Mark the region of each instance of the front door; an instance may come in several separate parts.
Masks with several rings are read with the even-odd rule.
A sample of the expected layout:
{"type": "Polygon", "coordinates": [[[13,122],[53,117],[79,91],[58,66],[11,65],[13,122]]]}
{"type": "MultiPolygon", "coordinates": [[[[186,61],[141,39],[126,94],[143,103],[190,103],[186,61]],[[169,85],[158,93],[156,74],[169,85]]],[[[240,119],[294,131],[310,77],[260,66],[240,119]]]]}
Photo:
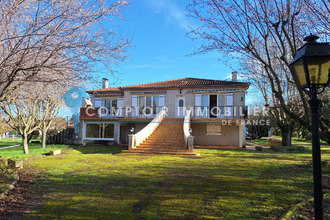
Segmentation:
{"type": "Polygon", "coordinates": [[[184,111],[185,113],[184,109],[185,111],[185,97],[177,97],[176,100],[176,117],[179,118],[183,118],[185,116],[184,111]]]}

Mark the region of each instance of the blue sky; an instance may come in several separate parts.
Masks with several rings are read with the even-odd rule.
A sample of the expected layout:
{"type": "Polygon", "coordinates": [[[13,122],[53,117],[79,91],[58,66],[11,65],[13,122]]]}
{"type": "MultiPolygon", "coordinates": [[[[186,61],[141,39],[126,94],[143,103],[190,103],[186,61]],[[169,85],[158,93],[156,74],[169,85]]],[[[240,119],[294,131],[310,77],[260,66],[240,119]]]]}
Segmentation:
{"type": "MultiPolygon", "coordinates": [[[[105,77],[109,79],[109,85],[115,87],[168,80],[187,77],[191,77],[223,80],[230,80],[232,71],[239,70],[234,61],[228,62],[224,64],[225,59],[222,55],[215,52],[201,55],[187,56],[189,54],[197,50],[200,45],[201,41],[193,41],[186,36],[190,29],[198,26],[198,21],[188,17],[185,14],[186,7],[190,2],[190,0],[135,0],[123,13],[125,20],[116,21],[116,30],[123,35],[127,34],[131,37],[133,46],[128,52],[129,58],[114,69],[119,72],[114,76],[101,76],[98,84],[93,86],[93,89],[101,87],[101,78],[105,77]]],[[[247,104],[250,104],[256,100],[252,94],[247,95],[247,104]]],[[[69,111],[63,111],[62,115],[70,115],[69,111]]]]}
{"type": "MultiPolygon", "coordinates": [[[[116,69],[120,73],[116,75],[119,80],[115,86],[121,86],[159,81],[167,80],[186,77],[195,77],[215,79],[224,79],[230,75],[232,71],[230,67],[219,62],[221,56],[215,53],[188,57],[186,55],[194,52],[199,45],[197,41],[193,41],[186,36],[190,29],[198,25],[195,20],[187,17],[184,13],[186,6],[190,1],[186,0],[139,0],[131,4],[124,13],[125,21],[119,23],[118,29],[123,33],[129,33],[132,37],[133,46],[128,53],[130,57],[127,61],[119,65],[116,69]]],[[[114,78],[109,77],[109,82],[117,82],[114,78]]]]}

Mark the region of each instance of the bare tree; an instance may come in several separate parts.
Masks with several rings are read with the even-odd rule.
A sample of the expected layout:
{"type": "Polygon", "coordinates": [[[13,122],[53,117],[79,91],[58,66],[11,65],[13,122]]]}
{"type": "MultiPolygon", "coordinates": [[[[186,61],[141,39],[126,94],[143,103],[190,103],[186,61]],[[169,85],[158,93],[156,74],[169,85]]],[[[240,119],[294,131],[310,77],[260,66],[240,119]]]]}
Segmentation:
{"type": "MultiPolygon", "coordinates": [[[[240,1],[236,0],[229,1],[221,0],[192,0],[192,2],[188,7],[189,16],[196,18],[201,22],[200,28],[192,31],[190,35],[192,39],[203,39],[204,42],[196,53],[205,53],[211,51],[218,51],[224,54],[224,56],[234,57],[240,60],[244,60],[253,61],[257,65],[248,67],[243,64],[243,69],[251,71],[251,67],[258,74],[258,78],[253,81],[261,80],[267,87],[268,92],[274,100],[270,103],[275,107],[275,101],[281,108],[282,121],[288,119],[293,120],[309,130],[311,130],[310,114],[306,96],[303,91],[299,86],[298,79],[294,76],[289,68],[289,63],[294,57],[298,48],[303,44],[302,39],[311,32],[318,34],[325,39],[330,34],[330,20],[329,5],[326,0],[307,0],[301,1],[295,0],[291,1],[275,0],[271,1],[257,0],[244,0],[240,1]],[[299,111],[297,109],[299,104],[299,111]]],[[[321,137],[330,144],[330,123],[327,118],[321,117],[320,122],[321,137]]],[[[269,96],[264,96],[266,103],[269,96]]]]}
{"type": "Polygon", "coordinates": [[[2,136],[2,132],[6,132],[11,130],[11,127],[7,124],[5,120],[1,115],[0,113],[0,140],[2,136]]]}
{"type": "Polygon", "coordinates": [[[28,154],[28,143],[33,133],[36,129],[40,129],[42,132],[42,148],[45,149],[47,132],[52,123],[56,118],[63,103],[61,96],[64,92],[63,87],[57,85],[52,83],[35,82],[31,83],[26,82],[25,85],[16,90],[15,94],[11,94],[11,98],[0,102],[0,107],[7,117],[8,122],[11,127],[22,135],[24,153],[28,154]],[[38,88],[37,92],[35,88],[38,88]]]}
{"type": "Polygon", "coordinates": [[[23,147],[23,151],[26,155],[29,153],[28,144],[28,136],[35,130],[39,127],[37,120],[40,114],[39,112],[40,106],[40,100],[34,97],[27,93],[22,93],[13,98],[5,100],[1,104],[1,108],[5,114],[7,118],[8,124],[15,130],[19,132],[22,136],[23,147]]]}
{"type": "Polygon", "coordinates": [[[46,147],[46,141],[48,129],[49,129],[53,122],[57,117],[59,113],[60,109],[63,105],[63,100],[61,99],[61,95],[64,94],[60,91],[61,87],[55,87],[52,85],[47,84],[43,84],[42,87],[44,92],[45,91],[44,95],[40,96],[39,97],[39,114],[37,120],[38,126],[42,133],[42,148],[45,149],[46,147]]]}
{"type": "MultiPolygon", "coordinates": [[[[269,109],[270,116],[272,117],[272,121],[281,130],[282,144],[284,146],[291,146],[291,140],[292,134],[295,128],[297,123],[283,110],[278,99],[272,91],[272,86],[267,74],[262,65],[258,60],[253,60],[250,58],[241,58],[240,63],[242,72],[245,78],[251,82],[258,89],[262,96],[265,104],[269,109]]],[[[286,101],[287,108],[291,111],[299,111],[300,108],[298,108],[299,100],[296,95],[297,92],[296,87],[293,83],[290,83],[286,80],[281,80],[280,84],[282,89],[284,98],[286,101]]],[[[285,79],[290,77],[287,72],[281,70],[281,65],[277,69],[277,73],[279,77],[285,79]]]]}
{"type": "Polygon", "coordinates": [[[126,36],[121,36],[115,32],[115,18],[121,18],[121,10],[130,4],[125,0],[72,0],[68,1],[58,0],[2,0],[0,6],[0,100],[8,100],[12,93],[26,82],[50,82],[65,86],[69,86],[91,78],[102,64],[106,67],[109,73],[113,73],[113,66],[127,58],[125,54],[131,43],[126,36]]]}

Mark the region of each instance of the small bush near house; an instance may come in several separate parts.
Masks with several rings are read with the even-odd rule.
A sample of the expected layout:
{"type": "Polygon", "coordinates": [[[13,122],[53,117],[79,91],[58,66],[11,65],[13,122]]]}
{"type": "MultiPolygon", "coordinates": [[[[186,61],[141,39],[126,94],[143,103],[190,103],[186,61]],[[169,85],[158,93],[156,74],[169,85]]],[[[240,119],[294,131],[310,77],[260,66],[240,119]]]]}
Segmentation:
{"type": "Polygon", "coordinates": [[[269,138],[268,141],[269,144],[271,148],[273,147],[274,148],[275,147],[282,146],[282,141],[279,139],[275,138],[271,137],[273,138],[269,138]]]}

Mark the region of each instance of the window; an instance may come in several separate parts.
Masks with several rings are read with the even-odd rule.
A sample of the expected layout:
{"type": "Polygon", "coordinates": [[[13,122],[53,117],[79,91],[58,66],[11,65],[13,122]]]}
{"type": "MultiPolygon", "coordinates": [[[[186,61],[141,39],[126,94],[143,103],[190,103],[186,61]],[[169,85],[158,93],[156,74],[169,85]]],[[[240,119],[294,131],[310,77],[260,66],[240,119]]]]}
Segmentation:
{"type": "Polygon", "coordinates": [[[184,107],[184,101],[185,100],[181,99],[179,101],[179,106],[177,107],[184,107]]]}
{"type": "Polygon", "coordinates": [[[109,115],[115,115],[117,110],[117,100],[104,100],[104,107],[107,109],[102,109],[102,114],[106,114],[107,113],[109,115]]]}
{"type": "Polygon", "coordinates": [[[152,101],[152,97],[145,97],[146,99],[146,108],[144,112],[146,112],[144,113],[148,115],[151,114],[152,101]]]}
{"type": "Polygon", "coordinates": [[[86,124],[86,138],[114,138],[114,124],[110,123],[89,123],[91,124],[86,124]]]}
{"type": "Polygon", "coordinates": [[[139,114],[143,114],[143,111],[145,107],[145,97],[141,96],[138,97],[139,103],[139,114]]]}
{"type": "Polygon", "coordinates": [[[86,127],[86,137],[89,138],[98,138],[99,136],[99,125],[97,124],[87,124],[86,127]]]}
{"type": "Polygon", "coordinates": [[[140,96],[138,97],[139,103],[139,114],[144,114],[148,115],[153,114],[157,114],[157,110],[159,103],[159,97],[157,96],[140,96]]]}
{"type": "Polygon", "coordinates": [[[207,124],[206,133],[206,135],[221,135],[221,124],[219,124],[213,123],[215,124],[207,124]]]}
{"type": "Polygon", "coordinates": [[[157,96],[153,97],[153,114],[157,114],[157,108],[159,105],[159,98],[160,97],[157,96]]]}
{"type": "Polygon", "coordinates": [[[100,138],[114,138],[114,125],[112,124],[107,123],[103,123],[101,124],[100,125],[100,138]]]}

